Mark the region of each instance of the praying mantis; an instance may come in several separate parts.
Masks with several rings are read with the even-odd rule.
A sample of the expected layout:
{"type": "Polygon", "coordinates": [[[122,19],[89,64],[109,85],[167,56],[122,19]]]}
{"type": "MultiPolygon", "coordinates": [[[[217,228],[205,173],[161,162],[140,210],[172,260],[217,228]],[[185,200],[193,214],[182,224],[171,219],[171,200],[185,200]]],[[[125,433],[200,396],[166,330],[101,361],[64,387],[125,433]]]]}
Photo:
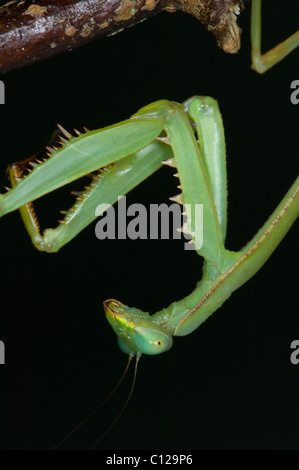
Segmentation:
{"type": "MultiPolygon", "coordinates": [[[[175,276],[173,276],[173,282],[176,282],[176,288],[177,290],[177,285],[182,281],[178,282],[177,280],[178,274],[177,272],[175,276]]],[[[235,92],[231,91],[228,101],[233,101],[234,99],[234,93],[235,92]]],[[[112,255],[108,256],[108,261],[106,260],[107,261],[102,261],[105,266],[111,262],[111,256],[112,255]]],[[[186,260],[184,260],[182,265],[182,269],[186,272],[186,265],[185,267],[186,260]]],[[[195,355],[198,347],[198,340],[196,343],[196,348],[194,348],[194,352],[191,354],[195,355]]],[[[273,202],[271,201],[270,201],[272,204],[271,206],[269,206],[268,212],[269,214],[272,208],[273,208],[273,202]]],[[[83,283],[86,281],[82,280],[82,277],[79,272],[78,275],[80,277],[80,281],[83,283]]],[[[193,279],[197,279],[198,275],[198,266],[196,269],[196,277],[193,279]]],[[[288,159],[288,163],[293,169],[292,165],[294,165],[294,162],[289,162],[289,160],[288,159]]],[[[262,217],[261,221],[263,220],[264,216],[264,214],[260,214],[261,218],[262,217]]],[[[16,253],[13,255],[17,257],[14,259],[18,259],[18,254],[16,253]]],[[[227,127],[226,118],[224,121],[225,127],[227,127]]],[[[239,231],[241,229],[240,224],[237,227],[239,231]]],[[[110,366],[113,360],[114,359],[109,359],[110,364],[110,366]]],[[[157,374],[159,373],[155,372],[155,381],[157,376],[157,374]]],[[[212,75],[212,74],[213,73],[209,74],[209,78],[211,79],[212,75]]],[[[72,264],[72,266],[76,266],[77,265],[77,261],[76,263],[72,264]]],[[[57,271],[57,262],[55,262],[56,266],[56,270],[54,271],[57,271]]],[[[226,143],[230,146],[232,144],[229,142],[226,143]]],[[[165,278],[164,284],[166,284],[166,282],[167,278],[165,278]]],[[[115,292],[111,292],[112,295],[115,295],[115,292]]],[[[239,87],[236,85],[234,85],[234,88],[239,87]]],[[[255,148],[258,147],[257,143],[256,145],[255,143],[255,148]]],[[[43,263],[48,263],[47,261],[43,261],[43,263]]],[[[110,278],[111,276],[114,278],[112,273],[111,275],[110,273],[110,278]]],[[[155,364],[155,367],[157,367],[157,361],[155,364]]],[[[101,249],[99,246],[98,250],[101,251],[101,249]]],[[[52,281],[48,279],[48,280],[51,284],[52,281]]],[[[286,319],[284,319],[285,322],[289,321],[286,319]]],[[[234,118],[235,120],[235,126],[236,124],[236,118],[234,118]]],[[[274,200],[278,202],[278,198],[274,200]]],[[[201,358],[200,363],[202,363],[203,359],[202,360],[201,358]]],[[[223,113],[225,117],[225,110],[223,113]]],[[[260,162],[262,166],[263,163],[264,162],[260,162]]],[[[156,264],[155,266],[155,270],[157,268],[156,264]]],[[[109,341],[110,343],[111,338],[110,336],[109,341]]],[[[209,349],[210,354],[211,353],[211,349],[209,349]]],[[[132,112],[134,112],[134,109],[132,109],[132,112]]],[[[33,257],[36,255],[30,255],[33,257]]],[[[45,257],[43,257],[43,260],[45,260],[45,257]]],[[[39,266],[39,268],[42,268],[42,266],[39,266]]],[[[145,295],[147,295],[143,293],[143,297],[145,295]]],[[[22,296],[23,298],[23,302],[24,300],[24,296],[22,296]]],[[[238,312],[238,315],[240,315],[240,312],[238,312]]],[[[223,313],[223,316],[225,316],[225,313],[223,313]]],[[[213,340],[214,342],[215,340],[215,336],[213,340]]],[[[202,349],[202,350],[204,354],[204,349],[202,349]]],[[[193,371],[193,373],[198,373],[194,371],[193,371]]],[[[288,104],[289,107],[292,105],[288,104]]],[[[293,79],[294,77],[292,76],[291,78],[293,79]]],[[[287,83],[287,79],[283,78],[285,79],[287,83]]],[[[253,79],[253,83],[254,81],[256,79],[253,79]]],[[[268,86],[269,84],[271,82],[268,82],[268,86]]],[[[96,273],[96,268],[94,272],[96,273]]],[[[101,280],[99,281],[98,279],[98,282],[101,282],[101,280]]],[[[44,295],[46,294],[44,290],[44,295]]],[[[169,362],[169,364],[173,363],[171,362],[169,362]]],[[[246,120],[247,125],[249,125],[247,122],[246,120]]],[[[253,158],[251,155],[250,158],[253,158]]],[[[267,171],[264,173],[267,174],[267,171]]],[[[238,185],[239,187],[240,190],[240,185],[238,185]]],[[[244,168],[243,166],[243,170],[244,172],[244,168]]],[[[247,169],[247,171],[251,171],[249,170],[247,169]]],[[[229,183],[230,185],[230,181],[229,179],[229,183]]],[[[103,260],[103,258],[99,258],[101,259],[103,260]]],[[[240,303],[240,299],[239,297],[239,301],[240,303]]],[[[164,365],[165,367],[165,363],[163,363],[164,365]]],[[[262,122],[264,123],[263,119],[262,122]]],[[[82,267],[84,264],[83,262],[82,267]]],[[[191,334],[190,339],[192,336],[191,334]]],[[[211,338],[209,339],[212,339],[212,335],[211,338]]],[[[187,78],[190,79],[190,77],[187,78]]],[[[234,106],[231,107],[234,108],[234,106]]],[[[186,255],[186,253],[183,254],[186,255]]],[[[69,257],[72,258],[72,256],[69,257]]],[[[58,308],[58,306],[55,307],[58,308]]],[[[261,316],[257,317],[260,318],[260,317],[261,316]]],[[[170,365],[168,366],[172,367],[170,365]]],[[[244,87],[244,82],[243,85],[244,87]]],[[[209,85],[204,85],[207,86],[209,85]]],[[[221,108],[222,110],[222,105],[221,108]]],[[[243,195],[245,196],[244,193],[243,195]]],[[[245,239],[244,242],[246,241],[245,239]]],[[[86,245],[85,248],[86,250],[86,245]]],[[[189,263],[189,258],[188,261],[189,263]]],[[[147,300],[148,302],[148,297],[147,300]]],[[[81,314],[82,316],[82,311],[81,314]]],[[[288,313],[287,311],[286,314],[288,313]]],[[[219,335],[218,338],[219,340],[219,335]]],[[[235,336],[234,339],[235,341],[235,336]]],[[[162,360],[162,355],[161,358],[162,360]]],[[[193,363],[193,358],[192,361],[193,363]]],[[[210,94],[212,94],[211,92],[210,94]]],[[[252,164],[251,166],[253,166],[252,164]]],[[[170,195],[172,195],[171,193],[170,195]]],[[[153,272],[155,272],[154,270],[153,272]]],[[[260,315],[262,315],[261,313],[260,315]]],[[[192,357],[194,357],[193,355],[192,357]]],[[[219,370],[218,372],[220,372],[219,370]]],[[[223,86],[223,83],[222,84],[223,86]]],[[[60,85],[61,87],[61,84],[60,85]]],[[[220,102],[220,99],[219,100],[220,102]]],[[[233,109],[232,110],[233,112],[233,109]]],[[[293,113],[293,110],[292,111],[293,113]]],[[[273,150],[272,151],[273,153],[273,150]]],[[[19,234],[18,235],[19,237],[19,234]]],[[[113,247],[113,244],[112,245],[113,247]]],[[[85,275],[84,276],[85,278],[85,275]]],[[[109,278],[109,275],[108,276],[109,278]]],[[[152,276],[151,277],[152,279],[152,276]]],[[[27,288],[28,290],[28,287],[27,288]]],[[[213,321],[214,323],[214,320],[213,321]]],[[[215,332],[214,333],[215,335],[215,332]]],[[[190,360],[190,357],[189,358],[190,360]]]]}

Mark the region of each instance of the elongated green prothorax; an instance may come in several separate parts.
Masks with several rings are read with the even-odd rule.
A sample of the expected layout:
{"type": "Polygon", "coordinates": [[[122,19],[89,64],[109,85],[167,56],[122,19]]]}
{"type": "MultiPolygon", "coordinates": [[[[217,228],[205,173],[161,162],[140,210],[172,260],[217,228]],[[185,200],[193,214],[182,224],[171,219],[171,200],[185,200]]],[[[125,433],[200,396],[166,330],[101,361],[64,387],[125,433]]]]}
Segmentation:
{"type": "Polygon", "coordinates": [[[183,105],[165,100],[155,102],[143,108],[129,119],[113,126],[72,136],[60,126],[63,136],[58,147],[48,147],[48,158],[44,161],[31,161],[33,169],[24,177],[24,163],[15,164],[9,169],[13,188],[0,197],[0,216],[19,208],[34,245],[41,251],[56,252],[99,215],[98,206],[112,204],[164,164],[176,167],[180,193],[169,199],[184,206],[186,221],[182,231],[189,234],[195,250],[204,260],[203,275],[196,288],[189,296],[152,315],[127,306],[115,300],[108,300],[104,304],[107,319],[117,335],[120,348],[129,355],[158,354],[169,350],[172,345],[172,336],[183,336],[192,332],[228,299],[231,293],[253,276],[266,261],[297,218],[299,211],[299,177],[295,182],[267,221],[254,238],[240,252],[231,252],[224,247],[227,222],[227,187],[225,146],[223,126],[217,102],[209,97],[195,96],[186,101],[183,105]],[[57,228],[45,230],[41,235],[32,203],[37,198],[92,171],[91,183],[79,194],[73,207],[69,210],[57,228]]]}

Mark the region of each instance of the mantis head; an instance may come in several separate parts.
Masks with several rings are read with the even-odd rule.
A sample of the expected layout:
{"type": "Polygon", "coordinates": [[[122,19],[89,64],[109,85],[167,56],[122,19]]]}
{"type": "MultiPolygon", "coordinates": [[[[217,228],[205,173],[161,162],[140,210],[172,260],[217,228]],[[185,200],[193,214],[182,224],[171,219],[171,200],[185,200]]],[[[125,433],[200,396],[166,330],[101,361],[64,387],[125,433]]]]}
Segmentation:
{"type": "Polygon", "coordinates": [[[104,302],[104,307],[106,316],[110,324],[117,335],[118,339],[118,344],[121,350],[125,353],[132,356],[141,356],[142,353],[150,355],[155,355],[165,352],[171,348],[173,341],[171,334],[164,328],[153,321],[149,314],[135,308],[131,308],[114,299],[110,299],[104,302]]]}

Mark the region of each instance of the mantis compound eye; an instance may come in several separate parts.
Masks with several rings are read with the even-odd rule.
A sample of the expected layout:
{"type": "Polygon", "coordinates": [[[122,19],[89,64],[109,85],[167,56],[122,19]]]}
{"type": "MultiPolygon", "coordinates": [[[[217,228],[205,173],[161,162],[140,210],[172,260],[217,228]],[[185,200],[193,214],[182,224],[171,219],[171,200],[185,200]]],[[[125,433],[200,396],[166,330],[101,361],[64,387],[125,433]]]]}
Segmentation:
{"type": "Polygon", "coordinates": [[[165,352],[170,349],[173,343],[172,336],[168,332],[157,325],[153,324],[150,326],[136,326],[132,332],[132,338],[138,350],[142,353],[150,355],[154,355],[159,354],[165,352]]]}

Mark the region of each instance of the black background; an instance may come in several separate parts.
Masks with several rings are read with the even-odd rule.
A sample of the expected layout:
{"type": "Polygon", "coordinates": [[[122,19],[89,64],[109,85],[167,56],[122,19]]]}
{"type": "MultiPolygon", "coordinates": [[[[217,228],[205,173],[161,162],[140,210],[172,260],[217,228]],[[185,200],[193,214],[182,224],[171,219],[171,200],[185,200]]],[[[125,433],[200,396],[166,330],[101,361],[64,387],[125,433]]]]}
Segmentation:
{"type": "MultiPolygon", "coordinates": [[[[68,130],[81,127],[98,128],[123,120],[151,101],[164,98],[181,102],[194,94],[211,95],[219,101],[224,122],[227,146],[229,193],[228,248],[237,250],[249,240],[266,219],[295,179],[298,166],[298,107],[290,103],[290,83],[298,77],[298,50],[262,77],[250,69],[249,4],[238,20],[242,30],[242,50],[238,55],[230,56],[217,49],[213,38],[198,21],[184,13],[160,14],[115,36],[106,38],[79,49],[1,77],[6,87],[6,104],[0,109],[1,184],[6,186],[5,168],[9,163],[23,159],[41,149],[48,140],[58,121],[68,130]]],[[[152,313],[190,293],[201,276],[201,263],[195,252],[185,252],[181,241],[100,241],[95,238],[93,224],[57,254],[40,253],[34,249],[17,212],[1,219],[1,339],[6,345],[6,365],[1,367],[2,449],[49,449],[104,399],[120,377],[127,357],[118,350],[115,337],[103,313],[102,300],[112,297],[152,313]]],[[[107,449],[298,449],[299,421],[298,403],[299,367],[290,363],[290,343],[299,337],[296,271],[296,231],[294,226],[271,258],[258,274],[237,292],[204,324],[190,336],[175,339],[172,350],[161,356],[142,358],[132,399],[123,417],[98,447],[107,449]]],[[[297,1],[264,1],[263,49],[267,49],[298,29],[299,5],[297,1]]],[[[71,449],[87,449],[112,421],[126,399],[131,377],[104,409],[63,447],[71,449]]],[[[128,195],[128,203],[162,203],[177,192],[176,182],[168,168],[164,168],[128,195]]],[[[60,217],[58,209],[66,209],[74,200],[66,191],[45,197],[38,207],[43,227],[54,226],[60,217]]]]}

